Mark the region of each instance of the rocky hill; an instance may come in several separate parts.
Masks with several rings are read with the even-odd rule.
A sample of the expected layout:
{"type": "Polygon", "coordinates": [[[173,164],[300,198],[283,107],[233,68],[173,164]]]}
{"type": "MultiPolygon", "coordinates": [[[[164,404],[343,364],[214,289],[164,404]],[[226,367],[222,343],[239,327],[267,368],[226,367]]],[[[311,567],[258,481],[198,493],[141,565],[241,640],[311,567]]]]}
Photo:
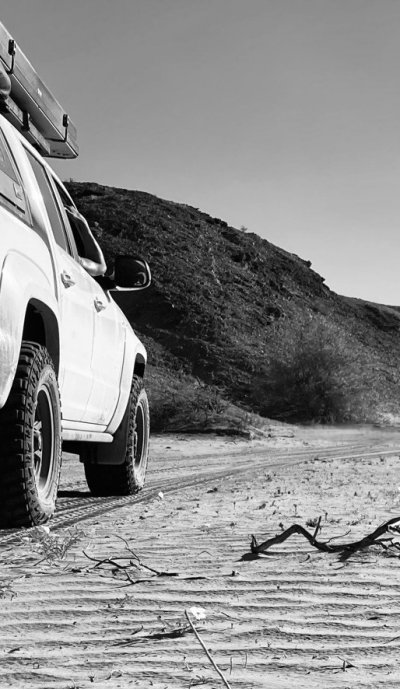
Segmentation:
{"type": "MultiPolygon", "coordinates": [[[[157,380],[177,394],[178,380],[187,382],[194,376],[198,385],[221,391],[224,397],[260,414],[289,419],[306,419],[307,415],[288,401],[276,399],[280,374],[283,388],[286,376],[281,367],[296,359],[299,349],[308,350],[308,367],[313,367],[316,351],[328,353],[323,366],[328,374],[339,366],[331,353],[340,355],[346,365],[342,371],[342,388],[357,389],[358,395],[348,407],[348,419],[361,418],[360,400],[368,402],[367,418],[383,412],[397,412],[400,396],[400,312],[394,308],[340,296],[331,291],[322,277],[312,270],[311,263],[285,251],[254,234],[228,226],[226,222],[186,205],[160,199],[148,193],[70,181],[67,185],[80,211],[84,214],[103,247],[108,263],[118,252],[143,256],[150,263],[153,276],[153,287],[142,293],[119,293],[119,302],[148,348],[153,389],[157,390],[157,380]]],[[[296,373],[304,378],[304,370],[296,373]]]]}

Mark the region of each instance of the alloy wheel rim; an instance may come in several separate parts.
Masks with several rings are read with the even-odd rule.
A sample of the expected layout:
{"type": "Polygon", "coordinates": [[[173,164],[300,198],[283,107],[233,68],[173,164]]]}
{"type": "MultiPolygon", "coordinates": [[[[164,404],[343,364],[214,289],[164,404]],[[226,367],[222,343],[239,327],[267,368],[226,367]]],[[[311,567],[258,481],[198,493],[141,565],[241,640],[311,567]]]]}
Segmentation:
{"type": "Polygon", "coordinates": [[[33,427],[33,462],[35,479],[37,488],[39,495],[46,496],[51,485],[54,462],[54,448],[55,444],[54,435],[55,424],[50,392],[46,386],[42,386],[39,390],[37,397],[33,427]]]}
{"type": "Polygon", "coordinates": [[[135,465],[138,469],[140,466],[142,461],[144,446],[144,413],[143,408],[141,404],[139,404],[136,411],[135,420],[135,427],[133,443],[134,449],[134,457],[135,465]]]}

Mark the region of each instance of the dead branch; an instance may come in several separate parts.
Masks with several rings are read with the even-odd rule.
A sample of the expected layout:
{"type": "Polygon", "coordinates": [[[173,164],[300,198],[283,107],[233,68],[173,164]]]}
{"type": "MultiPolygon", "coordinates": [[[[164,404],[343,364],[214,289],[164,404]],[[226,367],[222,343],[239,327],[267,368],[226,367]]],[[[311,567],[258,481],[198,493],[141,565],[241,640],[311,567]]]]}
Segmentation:
{"type": "Polygon", "coordinates": [[[104,565],[111,565],[115,568],[123,570],[130,566],[121,565],[114,560],[110,558],[98,559],[87,554],[85,550],[83,550],[83,555],[91,561],[95,563],[95,565],[91,567],[94,569],[99,568],[104,565]]]}
{"type": "Polygon", "coordinates": [[[228,682],[224,675],[215,662],[206,647],[204,643],[192,621],[189,615],[187,610],[185,608],[185,615],[191,628],[204,651],[214,668],[217,672],[221,678],[226,688],[230,689],[231,687],[228,682]]]}
{"type": "MultiPolygon", "coordinates": [[[[338,544],[331,544],[332,538],[326,542],[319,541],[316,537],[320,527],[320,517],[313,535],[299,524],[294,524],[283,532],[259,544],[254,535],[252,535],[251,544],[251,554],[256,556],[268,550],[271,546],[282,543],[294,534],[301,534],[312,546],[321,551],[331,553],[339,553],[344,560],[357,551],[373,545],[379,545],[387,549],[386,543],[390,542],[395,548],[399,548],[395,541],[396,537],[387,537],[380,540],[379,538],[388,532],[394,534],[400,534],[400,517],[396,517],[382,524],[370,534],[357,541],[338,544]]],[[[244,555],[243,559],[249,560],[244,555]]]]}
{"type": "Polygon", "coordinates": [[[144,629],[143,625],[142,625],[136,629],[132,630],[129,638],[125,638],[121,641],[116,641],[118,642],[113,643],[113,646],[127,646],[131,644],[132,644],[132,637],[140,632],[144,629]]]}
{"type": "MultiPolygon", "coordinates": [[[[123,588],[142,583],[150,582],[161,577],[173,577],[182,580],[204,580],[209,578],[205,575],[186,575],[175,572],[161,571],[146,565],[130,547],[127,541],[121,537],[117,537],[123,541],[129,552],[130,556],[117,556],[100,558],[90,555],[83,549],[83,555],[95,565],[87,566],[86,570],[103,570],[111,574],[111,579],[120,579],[116,577],[119,573],[125,577],[126,583],[117,588],[123,588]],[[130,570],[140,571],[142,569],[149,571],[152,575],[146,578],[138,576],[138,579],[133,579],[130,570]]],[[[101,574],[102,577],[110,577],[110,575],[106,575],[101,574]]]]}
{"type": "Polygon", "coordinates": [[[148,582],[159,577],[180,577],[179,572],[171,572],[161,571],[146,565],[130,547],[128,542],[124,538],[114,535],[124,543],[126,548],[130,556],[117,556],[102,558],[98,558],[89,554],[83,550],[83,555],[94,564],[86,569],[102,569],[106,570],[109,565],[108,571],[114,579],[118,572],[124,576],[127,582],[123,587],[134,585],[143,582],[148,582]],[[151,577],[145,578],[132,579],[131,570],[139,571],[143,569],[151,573],[151,577]]]}
{"type": "MultiPolygon", "coordinates": [[[[127,550],[135,560],[139,566],[151,572],[160,577],[162,576],[167,577],[175,577],[180,574],[176,572],[170,572],[160,571],[149,566],[143,563],[136,553],[132,550],[130,546],[128,541],[119,535],[115,535],[115,537],[122,541],[125,545],[127,550]]],[[[131,565],[135,565],[132,562],[131,565]]]]}
{"type": "Polygon", "coordinates": [[[183,628],[178,628],[171,630],[151,633],[135,638],[132,636],[143,630],[143,626],[132,633],[130,638],[125,638],[121,641],[114,643],[114,646],[128,646],[143,643],[143,640],[153,640],[157,641],[167,639],[174,639],[182,637],[190,631],[189,625],[183,628]]]}
{"type": "Polygon", "coordinates": [[[313,538],[316,539],[318,533],[320,528],[321,520],[322,519],[321,516],[319,516],[317,524],[315,528],[314,535],[313,533],[313,538]]]}

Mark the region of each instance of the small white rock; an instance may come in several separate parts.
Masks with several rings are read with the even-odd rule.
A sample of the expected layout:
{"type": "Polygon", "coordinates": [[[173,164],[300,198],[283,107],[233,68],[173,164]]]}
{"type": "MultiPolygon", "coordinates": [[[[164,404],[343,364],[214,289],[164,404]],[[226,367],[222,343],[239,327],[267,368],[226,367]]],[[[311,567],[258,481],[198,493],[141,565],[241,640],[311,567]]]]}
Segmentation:
{"type": "Polygon", "coordinates": [[[44,532],[47,534],[50,534],[50,528],[48,526],[42,525],[38,525],[36,529],[39,531],[44,532]]]}
{"type": "Polygon", "coordinates": [[[199,620],[203,620],[205,619],[207,614],[206,610],[200,607],[193,607],[189,608],[189,611],[195,619],[199,620]]]}

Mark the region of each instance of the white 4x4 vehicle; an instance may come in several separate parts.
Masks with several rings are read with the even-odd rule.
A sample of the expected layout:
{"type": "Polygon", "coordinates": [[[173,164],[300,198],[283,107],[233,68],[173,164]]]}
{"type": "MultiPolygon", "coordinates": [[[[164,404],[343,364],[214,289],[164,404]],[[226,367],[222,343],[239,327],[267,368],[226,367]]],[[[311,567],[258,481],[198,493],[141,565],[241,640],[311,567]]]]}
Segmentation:
{"type": "Polygon", "coordinates": [[[94,495],[129,495],[143,486],[148,456],[149,428],[149,407],[143,384],[147,353],[112,297],[113,290],[139,290],[150,285],[150,272],[145,260],[125,256],[117,257],[113,274],[105,277],[106,266],[101,250],[66,189],[43,158],[5,115],[0,117],[0,500],[0,526],[36,525],[48,519],[54,511],[60,472],[62,448],[78,454],[84,464],[88,485],[94,495]]]}

